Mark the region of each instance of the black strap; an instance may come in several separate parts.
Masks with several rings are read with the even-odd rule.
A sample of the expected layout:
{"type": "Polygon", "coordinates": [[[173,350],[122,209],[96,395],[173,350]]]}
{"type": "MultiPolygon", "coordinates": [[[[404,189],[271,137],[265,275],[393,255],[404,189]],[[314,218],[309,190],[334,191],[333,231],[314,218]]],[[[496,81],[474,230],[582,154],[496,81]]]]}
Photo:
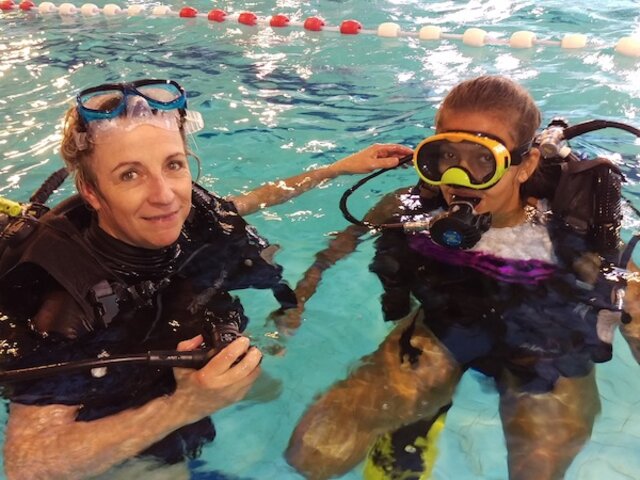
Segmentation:
{"type": "Polygon", "coordinates": [[[272,291],[276,300],[280,303],[282,311],[284,310],[297,307],[298,301],[295,293],[285,282],[281,282],[272,287],[272,291]]]}
{"type": "Polygon", "coordinates": [[[617,266],[622,269],[626,269],[628,264],[631,259],[633,251],[636,245],[640,239],[640,233],[636,233],[627,244],[621,255],[617,266]]]}
{"type": "Polygon", "coordinates": [[[399,339],[400,349],[399,356],[400,354],[400,363],[404,363],[405,356],[407,356],[409,361],[412,366],[415,366],[422,351],[411,344],[410,340],[415,331],[416,323],[419,315],[422,311],[422,309],[418,309],[413,318],[409,326],[404,330],[399,339]]]}
{"type": "Polygon", "coordinates": [[[107,327],[119,312],[119,297],[108,281],[104,280],[94,285],[89,292],[90,299],[93,304],[96,311],[96,317],[101,319],[105,327],[107,327]]]}

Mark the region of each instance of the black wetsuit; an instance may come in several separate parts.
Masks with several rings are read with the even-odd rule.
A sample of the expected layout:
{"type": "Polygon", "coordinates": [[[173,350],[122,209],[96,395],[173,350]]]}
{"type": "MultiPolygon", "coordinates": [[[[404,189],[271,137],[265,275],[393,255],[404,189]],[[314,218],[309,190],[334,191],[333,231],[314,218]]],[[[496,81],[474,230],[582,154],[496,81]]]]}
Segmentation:
{"type": "MultiPolygon", "coordinates": [[[[194,187],[194,207],[176,244],[161,250],[149,250],[132,247],[109,236],[98,227],[94,217],[78,200],[43,217],[37,230],[21,244],[5,251],[1,263],[0,336],[4,340],[1,359],[4,367],[16,368],[95,358],[107,355],[140,353],[152,350],[174,350],[178,342],[202,334],[207,348],[212,346],[212,330],[219,324],[232,324],[241,332],[248,323],[241,304],[228,290],[240,288],[273,288],[279,297],[288,290],[281,282],[281,268],[264,258],[268,244],[245,223],[230,203],[194,187]]],[[[152,399],[172,393],[176,387],[172,368],[124,365],[109,367],[105,373],[98,371],[53,376],[45,379],[14,384],[5,393],[11,401],[29,405],[80,405],[77,421],[90,421],[143,405],[152,399]]],[[[209,417],[175,431],[143,452],[171,464],[197,456],[202,446],[214,438],[215,430],[209,417]]]]}

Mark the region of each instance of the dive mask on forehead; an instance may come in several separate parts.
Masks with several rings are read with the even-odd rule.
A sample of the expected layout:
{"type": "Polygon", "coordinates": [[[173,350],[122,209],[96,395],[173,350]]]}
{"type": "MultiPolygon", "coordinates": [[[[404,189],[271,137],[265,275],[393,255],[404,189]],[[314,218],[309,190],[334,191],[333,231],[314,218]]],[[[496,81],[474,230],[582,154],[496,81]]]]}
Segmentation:
{"type": "Polygon", "coordinates": [[[428,184],[436,186],[443,185],[454,185],[474,189],[488,189],[497,183],[511,165],[518,165],[531,148],[531,141],[509,152],[502,139],[483,133],[456,131],[437,134],[427,138],[420,143],[414,152],[414,164],[420,177],[428,184]]]}
{"type": "Polygon", "coordinates": [[[107,84],[83,90],[76,96],[77,112],[79,117],[84,124],[86,131],[78,135],[78,146],[82,149],[87,148],[89,143],[101,143],[102,135],[116,128],[126,131],[132,130],[140,125],[151,125],[171,131],[178,131],[182,130],[186,133],[193,133],[203,128],[203,120],[200,113],[188,110],[185,90],[176,81],[147,79],[129,83],[107,84]]]}

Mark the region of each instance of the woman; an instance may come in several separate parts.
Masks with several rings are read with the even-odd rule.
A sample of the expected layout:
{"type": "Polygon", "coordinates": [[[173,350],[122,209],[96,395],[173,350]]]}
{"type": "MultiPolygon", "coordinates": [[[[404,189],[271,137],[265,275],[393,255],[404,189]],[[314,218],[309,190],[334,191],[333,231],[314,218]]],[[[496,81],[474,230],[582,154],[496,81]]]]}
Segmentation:
{"type": "Polygon", "coordinates": [[[260,374],[261,353],[241,333],[247,322],[241,303],[228,292],[239,287],[272,288],[277,297],[286,305],[286,288],[281,282],[281,268],[270,261],[271,249],[240,217],[262,207],[282,202],[311,188],[327,178],[397,164],[397,158],[411,151],[398,145],[376,145],[330,165],[225,201],[192,184],[186,136],[203,126],[198,113],[188,110],[185,91],[174,81],[142,80],[131,83],[103,85],[82,91],[67,114],[61,152],[69,171],[74,172],[80,199],[71,199],[38,219],[37,228],[12,237],[3,250],[0,265],[3,296],[0,309],[14,324],[2,336],[13,348],[3,352],[19,367],[157,350],[208,350],[208,362],[197,369],[137,366],[118,366],[18,383],[12,390],[3,461],[8,478],[84,478],[101,474],[114,479],[113,467],[137,456],[139,473],[158,464],[176,464],[171,478],[188,475],[183,460],[194,457],[215,434],[209,415],[243,398],[260,374]],[[33,332],[25,332],[28,322],[33,332]]]}
{"type": "MultiPolygon", "coordinates": [[[[451,405],[453,393],[465,369],[472,368],[494,378],[500,397],[500,412],[507,445],[509,479],[561,479],[574,458],[589,437],[600,405],[594,374],[594,363],[610,360],[612,331],[620,317],[609,310],[612,286],[597,275],[606,260],[595,254],[590,238],[569,228],[562,219],[548,216],[528,203],[529,196],[539,179],[540,150],[532,143],[540,122],[540,113],[529,93],[506,77],[484,76],[460,83],[446,96],[436,116],[436,135],[421,142],[413,156],[422,181],[418,187],[392,194],[375,207],[366,220],[377,227],[422,219],[429,229],[415,232],[387,227],[376,243],[376,254],[371,267],[383,284],[382,304],[386,320],[402,320],[376,351],[363,359],[361,366],[319,398],[306,412],[292,435],[286,459],[309,479],[327,478],[349,470],[362,460],[378,436],[422,420],[426,428],[451,405]],[[420,307],[411,313],[412,298],[420,307]]],[[[385,452],[374,448],[372,459],[381,469],[371,478],[429,478],[430,463],[406,470],[380,460],[385,452]]],[[[348,251],[323,253],[317,257],[335,261],[348,251]]],[[[298,287],[312,292],[316,286],[301,282],[298,287]]],[[[387,450],[407,445],[390,443],[387,450]]]]}

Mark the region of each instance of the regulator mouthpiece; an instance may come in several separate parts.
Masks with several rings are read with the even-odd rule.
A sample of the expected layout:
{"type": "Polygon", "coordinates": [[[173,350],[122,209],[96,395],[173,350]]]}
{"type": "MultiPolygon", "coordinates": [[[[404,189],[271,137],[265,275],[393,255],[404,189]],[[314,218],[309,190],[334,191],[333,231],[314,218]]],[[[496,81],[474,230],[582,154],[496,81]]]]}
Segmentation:
{"type": "Polygon", "coordinates": [[[475,210],[474,205],[468,201],[455,201],[450,204],[448,211],[443,213],[434,219],[430,227],[430,234],[433,241],[443,246],[454,249],[468,249],[474,246],[480,239],[483,233],[487,231],[490,227],[491,221],[491,213],[478,214],[475,210]]]}

